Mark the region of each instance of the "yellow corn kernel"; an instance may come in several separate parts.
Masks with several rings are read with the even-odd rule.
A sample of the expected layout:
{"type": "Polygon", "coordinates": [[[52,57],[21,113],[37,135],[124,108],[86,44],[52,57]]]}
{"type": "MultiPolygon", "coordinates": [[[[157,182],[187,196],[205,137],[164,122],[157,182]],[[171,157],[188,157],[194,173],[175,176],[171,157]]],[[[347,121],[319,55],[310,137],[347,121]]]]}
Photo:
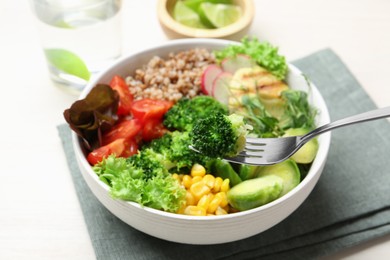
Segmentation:
{"type": "Polygon", "coordinates": [[[224,208],[218,207],[215,212],[215,215],[224,215],[228,213],[223,209],[224,208]]]}
{"type": "Polygon", "coordinates": [[[192,177],[199,176],[203,177],[206,173],[206,171],[204,167],[202,165],[198,164],[194,164],[191,169],[191,175],[192,177]]]}
{"type": "Polygon", "coordinates": [[[182,183],[186,189],[189,189],[191,187],[192,183],[192,177],[189,175],[184,175],[182,181],[182,183]]]}
{"type": "Polygon", "coordinates": [[[223,183],[223,179],[220,177],[216,177],[214,182],[214,186],[212,190],[215,193],[219,192],[222,184],[223,183]]]}
{"type": "Polygon", "coordinates": [[[184,211],[185,216],[186,215],[199,216],[204,216],[206,215],[206,211],[203,207],[193,206],[187,206],[184,211]]]}
{"type": "Polygon", "coordinates": [[[178,174],[177,173],[173,173],[172,176],[174,179],[179,180],[180,180],[180,178],[178,174]]]}
{"type": "Polygon", "coordinates": [[[208,206],[207,211],[209,213],[214,213],[219,206],[220,206],[222,199],[222,197],[220,196],[216,196],[220,193],[216,194],[210,202],[208,206]]]}
{"type": "Polygon", "coordinates": [[[197,204],[197,206],[205,208],[206,210],[206,212],[208,208],[210,203],[212,200],[214,196],[212,193],[208,193],[210,194],[207,194],[201,197],[197,204]]]}
{"type": "Polygon", "coordinates": [[[187,190],[186,193],[186,204],[187,206],[192,205],[196,205],[196,201],[194,196],[191,192],[187,190]]]}
{"type": "Polygon", "coordinates": [[[216,194],[215,197],[217,197],[221,199],[220,202],[219,206],[224,207],[227,205],[228,205],[227,197],[226,192],[220,192],[216,194]]]}
{"type": "Polygon", "coordinates": [[[177,214],[184,214],[185,209],[187,206],[184,202],[183,204],[179,209],[177,212],[177,214]]]}
{"type": "Polygon", "coordinates": [[[210,188],[204,183],[200,181],[191,185],[190,190],[190,192],[194,195],[195,199],[199,200],[201,197],[205,195],[210,193],[210,188]]]}
{"type": "Polygon", "coordinates": [[[202,181],[203,177],[201,176],[194,176],[192,179],[192,184],[194,184],[194,183],[202,181]]]}
{"type": "Polygon", "coordinates": [[[231,209],[229,204],[228,203],[225,207],[221,207],[228,213],[230,213],[231,209]]]}
{"type": "Polygon", "coordinates": [[[226,192],[228,191],[230,187],[229,188],[230,181],[229,179],[225,179],[225,181],[224,179],[221,185],[220,191],[222,192],[226,192]]]}
{"type": "Polygon", "coordinates": [[[210,174],[206,174],[203,178],[202,180],[211,190],[214,186],[215,180],[215,177],[214,176],[210,174]]]}

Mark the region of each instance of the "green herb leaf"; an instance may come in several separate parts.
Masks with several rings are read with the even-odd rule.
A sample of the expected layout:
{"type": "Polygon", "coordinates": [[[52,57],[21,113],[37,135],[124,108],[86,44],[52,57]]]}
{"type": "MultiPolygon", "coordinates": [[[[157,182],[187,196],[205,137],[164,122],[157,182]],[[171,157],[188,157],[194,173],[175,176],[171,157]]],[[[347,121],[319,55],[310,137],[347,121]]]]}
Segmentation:
{"type": "Polygon", "coordinates": [[[241,100],[243,107],[243,115],[245,119],[248,124],[253,126],[253,131],[251,132],[259,137],[265,138],[270,137],[276,137],[281,135],[281,132],[278,126],[278,120],[270,115],[266,110],[264,106],[258,98],[257,96],[244,95],[241,100]]]}
{"type": "Polygon", "coordinates": [[[47,59],[53,66],[62,71],[69,74],[83,79],[87,81],[90,79],[90,73],[87,67],[81,58],[75,54],[67,50],[63,49],[45,49],[44,51],[47,59]]]}
{"type": "Polygon", "coordinates": [[[280,121],[279,125],[282,129],[295,128],[306,128],[311,129],[315,127],[315,118],[317,111],[311,107],[308,102],[307,93],[302,91],[290,89],[282,92],[282,97],[286,103],[285,112],[280,121]]]}

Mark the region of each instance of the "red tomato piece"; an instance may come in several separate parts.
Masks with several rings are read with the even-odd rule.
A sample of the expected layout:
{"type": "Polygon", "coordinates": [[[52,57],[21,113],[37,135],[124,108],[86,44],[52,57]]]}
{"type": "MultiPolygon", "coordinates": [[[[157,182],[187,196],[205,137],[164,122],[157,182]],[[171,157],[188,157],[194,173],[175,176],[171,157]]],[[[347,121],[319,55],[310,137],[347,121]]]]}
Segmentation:
{"type": "Polygon", "coordinates": [[[149,141],[162,137],[167,131],[162,122],[160,119],[149,119],[144,125],[142,131],[142,139],[145,141],[149,141]]]}
{"type": "Polygon", "coordinates": [[[137,118],[143,123],[152,118],[155,119],[161,119],[166,112],[172,107],[173,103],[169,101],[162,100],[146,99],[142,99],[133,102],[131,107],[131,111],[134,117],[137,118]]]}
{"type": "Polygon", "coordinates": [[[122,138],[126,140],[132,139],[133,138],[139,133],[141,129],[141,125],[138,119],[124,119],[115,125],[107,132],[103,134],[102,139],[103,145],[105,145],[111,143],[117,139],[121,139],[122,138]]]}
{"type": "Polygon", "coordinates": [[[138,153],[138,145],[136,141],[132,139],[128,140],[127,140],[124,142],[125,148],[121,155],[121,157],[127,158],[138,153]]]}
{"type": "Polygon", "coordinates": [[[133,101],[133,96],[130,91],[128,86],[123,78],[117,75],[112,78],[112,79],[109,85],[112,89],[117,91],[119,95],[119,101],[117,113],[119,115],[129,115],[131,110],[131,105],[133,101]]]}
{"type": "Polygon", "coordinates": [[[100,147],[96,149],[89,153],[87,157],[87,161],[92,165],[94,165],[100,162],[105,158],[112,154],[114,154],[118,156],[122,154],[124,152],[125,148],[125,139],[118,139],[106,145],[100,147]]]}

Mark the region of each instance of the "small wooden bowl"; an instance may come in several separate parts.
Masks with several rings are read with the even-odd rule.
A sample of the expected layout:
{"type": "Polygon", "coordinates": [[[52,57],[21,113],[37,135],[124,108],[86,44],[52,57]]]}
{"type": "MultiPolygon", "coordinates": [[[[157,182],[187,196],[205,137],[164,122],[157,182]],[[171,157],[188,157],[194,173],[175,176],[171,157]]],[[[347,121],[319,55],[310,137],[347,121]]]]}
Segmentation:
{"type": "Polygon", "coordinates": [[[253,0],[233,0],[234,3],[242,8],[242,15],[237,21],[232,24],[222,28],[212,29],[202,29],[186,26],[174,20],[172,15],[175,4],[178,0],[158,0],[157,9],[157,14],[161,25],[167,36],[172,39],[189,37],[190,38],[219,38],[240,40],[245,35],[253,20],[255,9],[253,0]]]}

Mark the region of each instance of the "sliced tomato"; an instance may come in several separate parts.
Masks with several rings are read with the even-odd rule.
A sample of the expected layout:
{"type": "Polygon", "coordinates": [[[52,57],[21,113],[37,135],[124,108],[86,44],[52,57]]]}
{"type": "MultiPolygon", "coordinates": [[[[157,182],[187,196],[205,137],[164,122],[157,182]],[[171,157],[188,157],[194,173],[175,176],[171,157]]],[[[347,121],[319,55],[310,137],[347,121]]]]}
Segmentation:
{"type": "Polygon", "coordinates": [[[144,125],[142,131],[142,139],[145,141],[149,141],[162,137],[167,131],[167,130],[164,126],[161,119],[149,119],[144,125]]]}
{"type": "Polygon", "coordinates": [[[138,119],[124,119],[115,125],[107,132],[103,134],[102,139],[103,145],[109,144],[117,139],[121,139],[122,138],[126,140],[132,139],[133,138],[139,133],[141,129],[141,125],[138,119]]]}
{"type": "Polygon", "coordinates": [[[160,100],[148,99],[142,99],[133,102],[131,108],[131,112],[135,118],[137,118],[143,123],[150,119],[161,119],[166,112],[172,107],[173,103],[169,101],[160,100]]]}
{"type": "Polygon", "coordinates": [[[130,91],[128,86],[123,78],[117,75],[112,78],[112,79],[110,83],[110,87],[118,92],[119,96],[119,101],[117,113],[119,115],[129,115],[131,111],[131,105],[133,101],[133,96],[130,91]]]}
{"type": "Polygon", "coordinates": [[[100,147],[96,149],[89,153],[87,157],[87,161],[92,165],[94,165],[100,162],[105,158],[112,154],[114,154],[118,156],[122,154],[124,152],[125,148],[125,139],[118,139],[106,145],[100,147]]]}
{"type": "Polygon", "coordinates": [[[124,142],[125,148],[121,155],[119,156],[126,158],[127,158],[138,153],[138,146],[137,142],[133,139],[129,139],[124,142]]]}

